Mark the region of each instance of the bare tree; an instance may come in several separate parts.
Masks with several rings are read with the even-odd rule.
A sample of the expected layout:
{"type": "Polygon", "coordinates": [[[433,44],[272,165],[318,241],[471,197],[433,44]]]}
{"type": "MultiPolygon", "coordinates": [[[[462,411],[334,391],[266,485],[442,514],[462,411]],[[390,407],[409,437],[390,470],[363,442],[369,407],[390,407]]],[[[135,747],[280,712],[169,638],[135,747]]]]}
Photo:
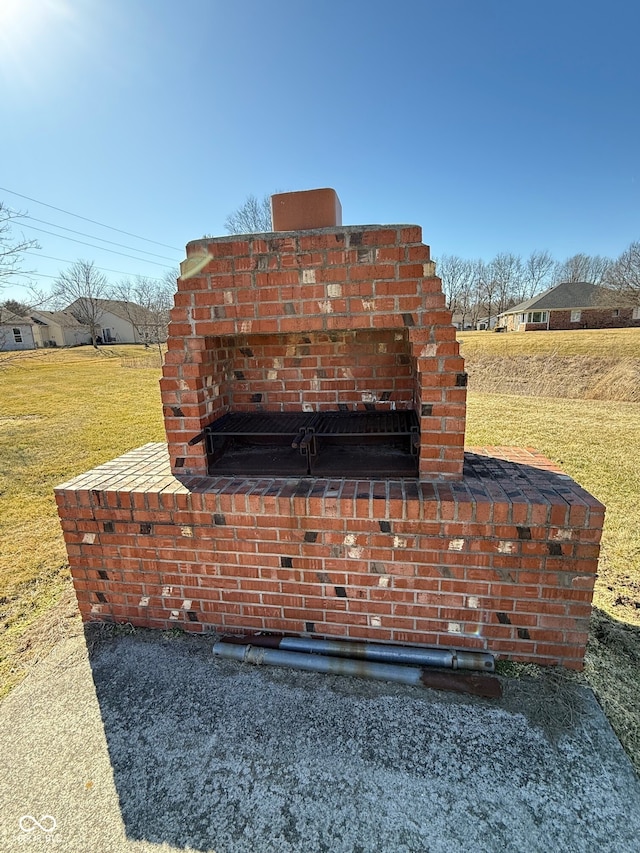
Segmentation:
{"type": "Polygon", "coordinates": [[[0,288],[8,283],[11,278],[23,272],[21,265],[21,255],[31,249],[40,248],[36,240],[27,240],[23,235],[17,239],[13,233],[13,223],[25,214],[10,210],[0,201],[0,288]]]}
{"type": "Polygon", "coordinates": [[[471,312],[475,295],[474,278],[474,262],[453,255],[443,255],[437,262],[437,269],[443,285],[447,308],[452,312],[461,316],[461,328],[465,328],[465,321],[471,312]]]}
{"type": "Polygon", "coordinates": [[[555,264],[554,278],[559,282],[586,282],[594,284],[601,284],[608,270],[612,263],[611,259],[597,255],[591,256],[580,253],[566,259],[564,262],[555,264]]]}
{"type": "Polygon", "coordinates": [[[606,289],[603,293],[603,301],[620,305],[635,307],[640,306],[640,242],[634,241],[629,246],[609,268],[605,274],[602,282],[606,289]]]}
{"type": "Polygon", "coordinates": [[[512,253],[502,252],[495,256],[489,265],[489,275],[493,280],[495,291],[496,313],[499,314],[507,308],[521,292],[524,275],[524,270],[521,257],[512,253]]]}
{"type": "Polygon", "coordinates": [[[228,215],[225,221],[225,227],[228,234],[241,234],[261,232],[269,232],[273,230],[272,221],[270,196],[266,195],[259,201],[255,195],[249,195],[242,206],[228,215]]]}
{"type": "Polygon", "coordinates": [[[161,355],[161,344],[166,341],[169,316],[176,288],[176,280],[179,273],[175,270],[166,274],[161,280],[140,276],[130,279],[121,280],[111,292],[111,296],[119,301],[133,327],[147,348],[151,344],[156,344],[161,355]]]}
{"type": "Polygon", "coordinates": [[[517,302],[524,301],[545,290],[551,283],[551,274],[554,267],[554,261],[550,253],[546,250],[533,250],[524,263],[522,282],[522,286],[519,294],[515,297],[517,302]]]}
{"type": "Polygon", "coordinates": [[[489,265],[485,263],[482,259],[478,259],[474,262],[473,269],[473,278],[475,294],[475,301],[473,321],[474,327],[485,313],[488,319],[487,328],[490,328],[490,324],[495,304],[496,290],[496,284],[492,277],[489,265]]]}
{"type": "Polygon", "coordinates": [[[79,260],[66,270],[60,273],[53,285],[51,295],[52,303],[60,310],[68,309],[77,319],[81,323],[87,326],[91,336],[92,344],[95,348],[101,319],[104,312],[103,300],[110,297],[108,282],[106,277],[96,269],[94,262],[79,260]]]}

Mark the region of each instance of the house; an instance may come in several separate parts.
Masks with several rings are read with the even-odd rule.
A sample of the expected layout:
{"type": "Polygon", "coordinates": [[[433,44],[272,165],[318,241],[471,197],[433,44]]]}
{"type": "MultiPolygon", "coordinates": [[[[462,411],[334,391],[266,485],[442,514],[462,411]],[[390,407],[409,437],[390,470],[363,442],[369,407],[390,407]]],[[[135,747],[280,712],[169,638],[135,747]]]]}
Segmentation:
{"type": "Polygon", "coordinates": [[[586,282],[563,282],[533,297],[510,308],[499,315],[499,327],[512,331],[591,329],[640,326],[640,305],[635,307],[625,306],[615,307],[611,302],[611,292],[602,287],[586,282]]]}
{"type": "Polygon", "coordinates": [[[21,316],[0,307],[0,352],[9,351],[32,350],[36,348],[36,341],[34,331],[34,322],[28,317],[21,316]]]}
{"type": "Polygon", "coordinates": [[[30,318],[34,323],[34,334],[36,346],[43,347],[68,347],[91,343],[91,336],[88,327],[80,323],[70,311],[55,311],[33,310],[30,313],[30,318]]]}
{"type": "Polygon", "coordinates": [[[161,316],[161,312],[153,312],[133,302],[121,300],[101,299],[90,300],[80,297],[64,309],[75,316],[78,322],[89,328],[93,325],[95,329],[94,334],[100,343],[143,343],[165,341],[168,317],[161,316]]]}
{"type": "Polygon", "coordinates": [[[490,317],[486,316],[481,318],[476,321],[475,330],[480,331],[493,330],[498,323],[498,316],[492,316],[490,317]]]}

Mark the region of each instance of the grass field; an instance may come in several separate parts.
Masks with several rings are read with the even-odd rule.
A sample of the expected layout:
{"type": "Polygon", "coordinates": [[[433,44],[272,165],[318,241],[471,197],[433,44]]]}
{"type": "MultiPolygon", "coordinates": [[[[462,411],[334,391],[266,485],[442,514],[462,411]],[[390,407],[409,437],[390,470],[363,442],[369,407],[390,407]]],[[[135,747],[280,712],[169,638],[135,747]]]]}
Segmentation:
{"type": "Polygon", "coordinates": [[[126,347],[95,350],[86,347],[70,350],[38,352],[0,363],[0,695],[22,677],[25,663],[37,652],[37,637],[31,635],[31,628],[60,598],[70,582],[52,488],[68,478],[143,443],[164,438],[157,369],[132,370],[121,367],[120,356],[146,358],[144,347],[126,347]]]}
{"type": "MultiPolygon", "coordinates": [[[[51,640],[47,631],[60,600],[70,602],[70,583],[52,489],[55,484],[143,443],[164,438],[157,367],[152,367],[154,355],[140,346],[94,350],[90,348],[27,354],[0,364],[0,695],[16,683],[51,640]]],[[[470,375],[467,444],[510,444],[538,447],[608,506],[586,674],[625,746],[640,769],[640,693],[636,684],[640,657],[640,443],[640,403],[503,394],[474,391],[474,366],[484,357],[500,356],[496,347],[519,347],[519,357],[560,353],[563,357],[618,360],[639,357],[640,330],[615,330],[604,332],[541,333],[517,334],[465,333],[462,338],[470,375]]]]}
{"type": "Polygon", "coordinates": [[[640,328],[628,329],[584,330],[567,331],[515,333],[459,332],[458,337],[463,355],[467,358],[475,354],[508,356],[525,355],[592,356],[622,358],[640,358],[640,328]]]}

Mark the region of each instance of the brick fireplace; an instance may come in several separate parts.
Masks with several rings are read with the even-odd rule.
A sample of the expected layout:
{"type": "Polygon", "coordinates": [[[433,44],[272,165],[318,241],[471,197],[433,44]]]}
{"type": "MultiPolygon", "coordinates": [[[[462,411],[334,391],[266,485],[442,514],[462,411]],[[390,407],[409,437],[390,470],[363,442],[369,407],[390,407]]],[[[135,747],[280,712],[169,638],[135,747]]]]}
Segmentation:
{"type": "Polygon", "coordinates": [[[416,225],[342,226],[336,193],[326,190],[274,196],[274,225],[301,223],[299,229],[189,242],[178,285],[161,385],[168,445],[147,445],[58,487],[56,494],[79,606],[84,619],[108,619],[148,627],[227,632],[264,631],[477,649],[513,659],[580,668],[583,658],[604,513],[602,505],[537,453],[509,448],[464,450],[466,375],[433,261],[416,225]],[[329,452],[362,459],[356,475],[340,476],[340,467],[327,476],[309,476],[307,466],[297,470],[300,439],[279,436],[272,469],[267,462],[273,437],[235,447],[222,464],[213,450],[219,424],[247,415],[256,423],[327,415],[348,423],[390,422],[391,413],[403,413],[414,424],[407,445],[387,434],[370,445],[367,435],[329,452]],[[259,462],[251,475],[241,466],[248,453],[259,462]]]}

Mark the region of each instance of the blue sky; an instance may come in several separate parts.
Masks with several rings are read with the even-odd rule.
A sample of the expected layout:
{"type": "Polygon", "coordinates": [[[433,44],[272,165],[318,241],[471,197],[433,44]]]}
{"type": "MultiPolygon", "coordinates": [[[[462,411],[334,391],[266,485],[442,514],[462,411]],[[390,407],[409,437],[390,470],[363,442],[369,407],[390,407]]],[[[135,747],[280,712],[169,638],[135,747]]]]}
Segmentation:
{"type": "MultiPolygon", "coordinates": [[[[59,231],[61,226],[127,245],[109,247],[142,260],[134,260],[25,228],[23,234],[39,238],[42,250],[27,262],[43,276],[53,276],[68,264],[42,257],[95,260],[99,266],[133,274],[159,275],[183,258],[185,243],[206,233],[224,234],[223,219],[249,195],[330,186],[341,196],[344,223],[407,222],[420,224],[434,255],[449,253],[488,259],[500,251],[550,250],[557,260],[578,252],[615,256],[640,235],[640,6],[632,2],[576,0],[426,0],[391,4],[368,0],[233,0],[1,0],[0,9],[0,193],[2,202],[59,227],[31,221],[30,225],[100,245],[97,240],[59,231]],[[71,217],[11,194],[9,190],[175,248],[169,250],[71,217]]],[[[35,275],[35,281],[47,287],[52,280],[35,275]]]]}

